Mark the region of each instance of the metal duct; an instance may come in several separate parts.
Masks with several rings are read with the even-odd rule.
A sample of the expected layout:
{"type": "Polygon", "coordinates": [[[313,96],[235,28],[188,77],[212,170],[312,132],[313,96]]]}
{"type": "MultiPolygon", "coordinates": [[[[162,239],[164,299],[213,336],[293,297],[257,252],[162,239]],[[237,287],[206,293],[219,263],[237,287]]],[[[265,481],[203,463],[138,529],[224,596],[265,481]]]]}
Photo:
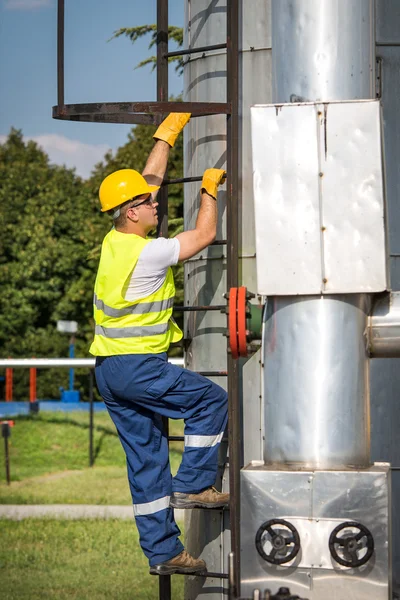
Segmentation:
{"type": "Polygon", "coordinates": [[[369,365],[367,349],[367,320],[370,308],[369,296],[365,295],[352,295],[292,297],[276,297],[268,301],[263,344],[264,351],[265,413],[265,462],[275,464],[284,464],[291,467],[324,468],[334,469],[343,466],[363,466],[369,462],[369,365]]]}
{"type": "Polygon", "coordinates": [[[375,25],[373,0],[310,0],[272,0],[272,41],[273,91],[274,103],[286,102],[325,101],[374,98],[375,94],[375,25]]]}
{"type": "Polygon", "coordinates": [[[384,295],[377,300],[373,307],[372,315],[369,320],[369,346],[370,356],[374,358],[396,358],[400,357],[400,292],[393,292],[384,295]]]}
{"type": "MultiPolygon", "coordinates": [[[[271,297],[266,317],[264,338],[265,462],[286,467],[288,463],[300,463],[309,468],[339,468],[351,465],[366,466],[370,463],[368,360],[365,337],[370,301],[367,295],[324,295],[324,296],[271,297]]],[[[370,98],[374,96],[375,74],[374,4],[373,0],[324,0],[272,0],[273,94],[273,103],[370,98]]]]}

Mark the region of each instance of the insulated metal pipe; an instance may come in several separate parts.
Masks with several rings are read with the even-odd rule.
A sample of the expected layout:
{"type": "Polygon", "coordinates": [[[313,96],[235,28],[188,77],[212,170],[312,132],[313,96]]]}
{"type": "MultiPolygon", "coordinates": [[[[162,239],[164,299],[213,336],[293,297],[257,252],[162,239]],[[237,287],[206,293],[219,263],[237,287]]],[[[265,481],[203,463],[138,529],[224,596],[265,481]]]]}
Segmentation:
{"type": "MultiPolygon", "coordinates": [[[[368,295],[344,295],[279,297],[269,299],[269,308],[266,312],[264,338],[264,414],[265,430],[264,461],[278,466],[299,465],[309,468],[338,468],[348,466],[364,467],[370,463],[368,358],[366,337],[370,300],[368,295]]],[[[273,103],[344,100],[374,97],[375,75],[374,0],[272,0],[273,103]]]]}
{"type": "Polygon", "coordinates": [[[295,468],[302,466],[309,468],[336,468],[346,466],[363,467],[369,460],[369,372],[367,327],[370,302],[368,295],[349,294],[349,295],[278,297],[269,299],[265,313],[264,339],[263,344],[266,415],[265,459],[267,463],[280,464],[295,468]]]}
{"type": "Polygon", "coordinates": [[[370,356],[374,358],[396,358],[400,357],[400,292],[393,292],[385,294],[378,298],[373,307],[372,314],[369,320],[369,346],[370,356]]]}
{"type": "Polygon", "coordinates": [[[375,23],[374,0],[276,0],[272,0],[272,63],[273,75],[272,80],[274,103],[286,102],[325,101],[374,98],[375,94],[375,23]]]}

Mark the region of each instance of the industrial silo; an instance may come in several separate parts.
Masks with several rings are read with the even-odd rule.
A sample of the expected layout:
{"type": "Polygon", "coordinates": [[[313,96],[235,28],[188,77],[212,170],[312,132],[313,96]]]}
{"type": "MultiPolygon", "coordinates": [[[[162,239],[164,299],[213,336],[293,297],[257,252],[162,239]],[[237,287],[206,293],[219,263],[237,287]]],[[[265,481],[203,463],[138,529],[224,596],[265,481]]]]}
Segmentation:
{"type": "MultiPolygon", "coordinates": [[[[325,520],[327,530],[356,514],[324,473],[336,471],[344,483],[358,471],[368,478],[361,486],[360,498],[370,486],[379,490],[377,504],[365,508],[382,516],[382,526],[371,547],[359,552],[358,557],[373,556],[358,568],[355,560],[340,567],[326,549],[327,560],[317,565],[298,558],[278,566],[265,562],[260,553],[254,554],[254,531],[242,537],[242,592],[287,584],[297,594],[314,598],[321,580],[344,577],[364,580],[364,590],[379,588],[382,598],[390,595],[390,477],[393,482],[393,532],[396,528],[396,506],[400,505],[398,474],[399,459],[395,439],[400,417],[396,404],[397,360],[385,357],[398,355],[398,348],[374,351],[374,310],[377,294],[400,286],[397,264],[397,165],[399,130],[396,111],[398,26],[400,11],[395,2],[364,0],[332,0],[322,3],[311,0],[243,0],[240,5],[239,24],[240,69],[239,73],[240,151],[239,284],[258,294],[253,302],[265,302],[263,347],[240,363],[242,390],[242,465],[259,460],[253,470],[268,468],[277,472],[267,484],[267,496],[282,474],[292,470],[306,482],[303,501],[307,503],[311,479],[332,495],[320,501],[335,507],[325,520]],[[251,106],[275,104],[276,114],[262,118],[259,126],[272,135],[280,117],[280,141],[296,126],[294,144],[301,143],[302,109],[305,120],[314,118],[322,139],[329,139],[328,156],[335,136],[346,136],[346,127],[354,127],[354,135],[371,124],[371,153],[377,156],[371,170],[376,177],[377,202],[389,225],[385,235],[382,219],[373,221],[375,234],[358,229],[362,239],[376,236],[377,279],[373,281],[366,252],[354,260],[356,275],[338,279],[328,257],[333,254],[329,236],[337,221],[334,211],[327,225],[319,223],[325,241],[315,240],[327,252],[321,268],[316,268],[321,281],[314,289],[301,253],[294,271],[301,272],[296,284],[281,291],[279,280],[293,276],[282,269],[271,286],[268,272],[280,267],[281,253],[274,256],[260,250],[263,243],[262,223],[266,223],[265,236],[275,237],[279,214],[271,204],[271,229],[254,200],[253,171],[265,163],[265,172],[288,182],[292,176],[294,191],[302,171],[289,173],[274,155],[272,141],[264,147],[267,152],[254,163],[256,118],[251,137],[251,106]],[[266,272],[268,294],[262,291],[260,271],[266,272]],[[373,461],[392,462],[391,471],[384,465],[373,467],[373,461]],[[287,120],[278,116],[279,105],[293,104],[281,111],[287,120]],[[327,134],[323,127],[335,123],[327,134]],[[380,117],[379,99],[384,113],[380,117]]],[[[226,316],[217,312],[192,312],[185,320],[186,366],[197,371],[223,371],[226,367],[226,316]]],[[[230,549],[229,513],[217,511],[192,511],[187,514],[185,527],[187,548],[207,561],[210,572],[227,572],[227,556],[230,549]]],[[[212,115],[192,120],[185,134],[185,177],[199,176],[207,167],[226,168],[226,118],[212,115]]],[[[226,289],[226,254],[223,243],[210,248],[185,265],[185,302],[188,306],[220,304],[226,289]]],[[[226,102],[226,50],[220,49],[191,54],[184,67],[184,101],[226,102]]],[[[226,1],[192,0],[185,2],[185,48],[222,44],[226,41],[226,1]]],[[[187,578],[187,598],[226,598],[223,581],[216,578],[187,578]]],[[[198,185],[193,183],[185,188],[185,227],[193,226],[198,204],[198,185]]],[[[243,471],[241,509],[247,516],[254,508],[258,484],[246,484],[247,470],[243,471]]],[[[393,586],[399,586],[400,551],[393,535],[393,586]]],[[[348,181],[353,177],[351,165],[358,153],[340,154],[341,169],[348,168],[348,181]]],[[[218,239],[227,239],[225,211],[221,208],[218,239]]],[[[290,508],[282,516],[296,516],[302,509],[290,508]]],[[[226,467],[223,487],[228,490],[226,467]]],[[[348,251],[343,244],[343,265],[348,251]]],[[[346,239],[345,229],[336,236],[346,239]]],[[[302,535],[312,537],[312,532],[303,530],[302,535]]],[[[340,582],[341,594],[348,593],[340,582]]]]}
{"type": "MultiPolygon", "coordinates": [[[[247,0],[239,3],[239,143],[239,197],[232,200],[239,203],[239,272],[240,284],[252,291],[256,290],[256,269],[250,126],[250,108],[252,104],[271,101],[271,63],[270,2],[263,0],[247,0]]],[[[198,371],[225,371],[227,363],[226,315],[213,311],[192,313],[186,318],[184,335],[187,340],[186,363],[188,368],[198,371]]],[[[227,573],[227,562],[230,545],[229,511],[188,511],[185,524],[186,546],[197,555],[200,551],[207,562],[209,571],[227,573]]],[[[185,177],[196,177],[209,167],[226,168],[226,115],[214,115],[192,119],[185,131],[185,177]]],[[[185,262],[185,304],[189,306],[198,305],[222,305],[227,287],[226,268],[226,245],[215,245],[202,252],[200,257],[185,262]]],[[[218,49],[191,55],[184,68],[184,102],[226,102],[226,49],[218,49]]],[[[184,48],[192,48],[223,44],[227,41],[227,8],[225,1],[196,0],[185,2],[184,48]]],[[[248,397],[245,426],[249,430],[242,460],[246,463],[255,458],[262,458],[260,351],[243,364],[244,395],[248,397]]],[[[224,598],[224,581],[216,578],[187,578],[186,598],[224,598]]],[[[185,229],[194,226],[199,201],[198,183],[185,185],[185,229]]],[[[218,200],[220,209],[217,240],[227,240],[225,196],[223,187],[218,200]]],[[[229,487],[228,467],[220,467],[224,473],[223,486],[226,491],[229,487]]],[[[214,380],[221,385],[226,386],[226,378],[219,377],[214,380]]],[[[222,447],[221,466],[225,458],[222,447]]]]}

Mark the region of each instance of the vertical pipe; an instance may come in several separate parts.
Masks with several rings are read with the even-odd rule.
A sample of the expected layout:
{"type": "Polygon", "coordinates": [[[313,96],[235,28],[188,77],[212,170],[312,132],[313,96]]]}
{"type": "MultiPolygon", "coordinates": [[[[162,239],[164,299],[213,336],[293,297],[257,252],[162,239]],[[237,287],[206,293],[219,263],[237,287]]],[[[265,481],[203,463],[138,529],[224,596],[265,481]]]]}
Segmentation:
{"type": "Polygon", "coordinates": [[[5,398],[6,402],[11,402],[13,399],[13,369],[11,368],[6,368],[5,373],[5,380],[6,378],[5,385],[6,389],[5,390],[5,398]]]}
{"type": "MultiPolygon", "coordinates": [[[[235,287],[239,285],[239,173],[239,32],[238,28],[239,20],[239,0],[227,0],[227,102],[231,104],[231,111],[227,118],[227,169],[228,173],[227,182],[227,288],[235,287]]],[[[241,435],[239,381],[239,363],[229,353],[227,358],[228,380],[228,429],[229,463],[230,507],[231,541],[231,549],[234,555],[234,563],[235,593],[240,596],[240,480],[241,458],[241,435]]]]}
{"type": "Polygon", "coordinates": [[[35,367],[31,368],[30,369],[30,401],[31,403],[36,402],[37,398],[37,393],[36,389],[37,385],[37,370],[35,367]]]}
{"type": "MultiPolygon", "coordinates": [[[[284,297],[269,298],[263,347],[264,355],[265,436],[264,461],[278,465],[305,465],[309,468],[339,468],[343,466],[366,467],[369,463],[370,426],[369,417],[369,361],[365,336],[370,308],[370,298],[364,294],[284,297]]],[[[273,103],[361,99],[374,98],[375,78],[375,45],[374,0],[307,0],[272,0],[273,103]]]]}
{"type": "Polygon", "coordinates": [[[57,102],[58,106],[64,106],[64,0],[58,0],[57,23],[57,102]]]}
{"type": "Polygon", "coordinates": [[[237,596],[236,591],[235,564],[235,558],[233,552],[230,552],[228,556],[228,600],[236,600],[237,596]]]}
{"type": "Polygon", "coordinates": [[[162,575],[164,576],[159,576],[159,600],[171,600],[171,576],[170,576],[162,575]]]}
{"type": "Polygon", "coordinates": [[[323,0],[306,0],[272,0],[272,90],[274,103],[362,99],[375,98],[375,17],[374,0],[323,0]]]}
{"type": "MultiPolygon", "coordinates": [[[[157,0],[157,102],[168,101],[168,59],[165,54],[168,52],[168,0],[157,0]]],[[[158,216],[159,218],[157,236],[168,237],[168,186],[162,186],[158,193],[157,200],[159,204],[158,209],[158,216]]],[[[165,177],[168,176],[166,171],[165,177]]]]}
{"type": "MultiPolygon", "coordinates": [[[[75,351],[75,337],[76,336],[72,335],[70,340],[69,349],[69,358],[74,358],[75,354],[74,349],[75,351]]],[[[73,392],[74,386],[74,370],[72,367],[69,371],[69,390],[73,392]]]]}
{"type": "Polygon", "coordinates": [[[89,466],[92,467],[94,463],[93,442],[94,421],[93,390],[93,372],[91,369],[89,372],[89,466]]]}
{"type": "Polygon", "coordinates": [[[369,370],[367,328],[370,300],[367,294],[339,294],[341,295],[282,297],[269,298],[265,320],[263,349],[264,361],[265,401],[265,426],[264,459],[268,463],[297,467],[338,469],[344,466],[361,467],[369,465],[369,370]]]}
{"type": "Polygon", "coordinates": [[[9,434],[9,424],[7,423],[3,423],[2,425],[2,429],[4,440],[5,460],[6,480],[8,485],[10,485],[11,481],[10,476],[10,469],[9,448],[8,440],[9,434]]]}

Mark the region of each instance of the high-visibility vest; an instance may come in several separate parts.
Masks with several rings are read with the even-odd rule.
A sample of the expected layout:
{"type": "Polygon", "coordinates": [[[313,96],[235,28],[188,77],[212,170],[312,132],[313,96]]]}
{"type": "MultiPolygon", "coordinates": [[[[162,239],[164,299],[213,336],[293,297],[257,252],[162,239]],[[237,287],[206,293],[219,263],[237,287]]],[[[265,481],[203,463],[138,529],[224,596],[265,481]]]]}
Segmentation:
{"type": "Polygon", "coordinates": [[[172,269],[168,268],[164,283],[156,292],[138,301],[131,302],[124,299],[135,266],[142,250],[151,240],[132,234],[125,234],[113,229],[106,236],[103,242],[99,267],[95,283],[94,300],[95,337],[89,351],[96,356],[107,356],[124,354],[162,353],[167,351],[171,342],[178,342],[182,337],[182,332],[171,317],[175,292],[175,288],[172,269]]]}

